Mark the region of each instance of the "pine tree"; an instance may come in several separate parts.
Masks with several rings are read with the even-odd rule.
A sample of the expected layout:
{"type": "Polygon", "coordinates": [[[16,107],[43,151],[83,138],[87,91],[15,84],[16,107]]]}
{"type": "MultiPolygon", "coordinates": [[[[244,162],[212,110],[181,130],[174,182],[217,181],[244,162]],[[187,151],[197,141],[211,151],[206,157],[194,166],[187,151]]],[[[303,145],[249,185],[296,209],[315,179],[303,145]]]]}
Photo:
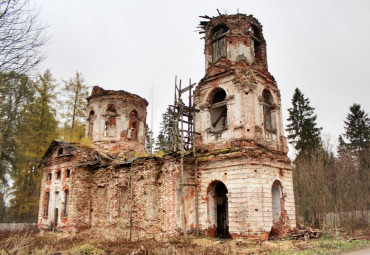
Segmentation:
{"type": "Polygon", "coordinates": [[[88,97],[88,86],[84,84],[84,79],[80,73],[76,72],[76,76],[68,81],[64,81],[65,85],[62,90],[66,97],[63,103],[66,107],[63,108],[67,111],[61,115],[66,119],[64,126],[64,138],[72,142],[79,142],[84,135],[85,129],[85,123],[87,102],[86,98],[88,97]]]}
{"type": "Polygon", "coordinates": [[[345,132],[343,135],[346,139],[347,143],[342,139],[347,152],[357,161],[359,174],[361,180],[366,180],[365,185],[367,185],[370,191],[370,186],[366,183],[370,178],[370,119],[367,113],[363,110],[359,104],[353,104],[350,108],[350,112],[348,113],[345,122],[345,132]]]}
{"type": "Polygon", "coordinates": [[[317,148],[321,144],[321,140],[320,136],[322,128],[317,127],[316,119],[317,117],[314,113],[314,108],[310,106],[309,99],[304,97],[304,96],[298,88],[296,88],[292,100],[292,108],[288,108],[289,114],[289,118],[287,119],[289,123],[286,130],[289,134],[288,135],[289,142],[293,145],[298,152],[305,151],[317,148]]]}
{"type": "Polygon", "coordinates": [[[365,150],[369,146],[370,140],[370,119],[367,113],[364,112],[359,104],[353,104],[350,108],[350,112],[347,114],[346,121],[344,121],[345,125],[345,131],[344,136],[348,141],[348,146],[353,150],[358,152],[365,150]]]}
{"type": "Polygon", "coordinates": [[[338,139],[338,143],[337,150],[338,154],[340,155],[347,152],[347,145],[344,140],[342,135],[339,135],[338,139]]]}
{"type": "Polygon", "coordinates": [[[162,151],[166,153],[170,152],[174,150],[173,146],[174,146],[173,140],[173,136],[174,118],[174,113],[173,108],[169,106],[164,114],[162,114],[162,121],[160,125],[160,130],[156,143],[156,150],[158,151],[162,151]]]}
{"type": "Polygon", "coordinates": [[[145,132],[145,149],[147,153],[152,154],[153,154],[153,146],[155,142],[154,139],[153,135],[153,131],[151,130],[147,124],[144,126],[146,127],[145,132]]]}
{"type": "Polygon", "coordinates": [[[366,211],[368,208],[368,196],[363,197],[363,194],[369,194],[370,190],[370,119],[367,113],[363,110],[359,104],[354,104],[350,107],[350,111],[347,115],[344,126],[345,130],[344,134],[342,135],[345,139],[340,139],[338,148],[339,156],[337,160],[347,165],[349,161],[352,163],[349,168],[351,175],[352,181],[357,187],[361,187],[361,190],[355,189],[353,190],[361,192],[352,196],[353,203],[352,210],[361,210],[366,211]]]}

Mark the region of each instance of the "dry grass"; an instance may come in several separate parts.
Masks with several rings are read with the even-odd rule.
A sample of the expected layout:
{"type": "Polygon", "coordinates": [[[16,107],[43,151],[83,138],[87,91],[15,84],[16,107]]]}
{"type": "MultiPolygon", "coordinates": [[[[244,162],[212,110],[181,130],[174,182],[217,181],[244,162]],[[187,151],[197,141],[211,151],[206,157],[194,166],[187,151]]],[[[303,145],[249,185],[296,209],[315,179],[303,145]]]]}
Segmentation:
{"type": "Polygon", "coordinates": [[[249,241],[244,239],[222,240],[211,238],[200,238],[190,237],[185,239],[181,238],[164,241],[157,241],[153,239],[134,241],[129,242],[123,234],[112,234],[115,232],[99,229],[95,229],[82,232],[77,234],[55,233],[50,232],[42,234],[27,232],[10,232],[0,234],[0,254],[91,254],[166,254],[170,255],[197,254],[292,254],[338,254],[353,249],[370,245],[368,232],[361,232],[354,236],[350,236],[342,232],[328,233],[323,237],[319,239],[306,241],[300,240],[296,241],[292,240],[278,240],[261,242],[249,241]]]}

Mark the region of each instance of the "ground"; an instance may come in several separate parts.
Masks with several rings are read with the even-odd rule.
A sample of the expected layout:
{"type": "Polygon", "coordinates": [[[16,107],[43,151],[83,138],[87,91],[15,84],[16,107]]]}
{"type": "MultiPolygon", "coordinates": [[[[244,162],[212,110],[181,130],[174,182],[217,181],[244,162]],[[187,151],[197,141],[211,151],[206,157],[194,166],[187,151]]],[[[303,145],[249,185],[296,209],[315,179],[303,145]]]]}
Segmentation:
{"type": "Polygon", "coordinates": [[[199,254],[277,254],[281,255],[286,254],[338,254],[365,247],[370,247],[370,238],[369,231],[359,231],[353,234],[326,232],[320,239],[302,240],[273,240],[261,242],[242,239],[222,240],[214,238],[198,238],[192,237],[158,241],[153,239],[129,242],[125,236],[119,236],[110,231],[101,229],[92,229],[77,234],[57,233],[48,232],[44,234],[27,232],[5,232],[0,234],[0,254],[99,254],[199,254]]]}

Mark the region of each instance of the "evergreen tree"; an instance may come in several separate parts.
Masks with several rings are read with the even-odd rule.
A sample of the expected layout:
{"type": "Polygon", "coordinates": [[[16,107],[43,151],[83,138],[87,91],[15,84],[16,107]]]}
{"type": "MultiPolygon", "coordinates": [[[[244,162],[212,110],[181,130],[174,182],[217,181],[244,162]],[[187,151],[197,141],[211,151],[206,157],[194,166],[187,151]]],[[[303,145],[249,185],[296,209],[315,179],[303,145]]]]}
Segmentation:
{"type": "Polygon", "coordinates": [[[368,210],[368,196],[363,197],[363,194],[370,194],[370,119],[367,113],[363,110],[359,104],[353,104],[350,108],[350,112],[348,113],[345,121],[344,122],[345,133],[340,137],[338,149],[339,154],[338,161],[347,166],[349,161],[351,163],[348,167],[352,180],[356,187],[362,187],[359,189],[353,189],[359,193],[352,195],[352,207],[353,210],[361,210],[365,211],[368,210]]]}
{"type": "Polygon", "coordinates": [[[174,150],[173,133],[173,129],[175,121],[173,108],[169,106],[164,114],[162,114],[162,121],[160,125],[160,130],[156,143],[156,150],[158,151],[162,151],[166,153],[170,152],[174,150]]]}
{"type": "Polygon", "coordinates": [[[347,152],[347,145],[344,140],[342,135],[339,135],[338,140],[338,142],[337,151],[339,155],[343,155],[342,154],[347,152]]]}
{"type": "MultiPolygon", "coordinates": [[[[345,132],[343,135],[346,139],[347,143],[342,139],[343,146],[350,155],[356,160],[358,167],[359,178],[365,182],[363,187],[367,187],[370,192],[370,185],[367,183],[370,183],[370,119],[367,113],[363,110],[359,104],[353,104],[350,108],[350,112],[348,113],[345,122],[345,132]]],[[[339,146],[338,151],[341,149],[339,146]]]]}
{"type": "Polygon", "coordinates": [[[346,121],[344,121],[345,125],[345,131],[344,136],[348,141],[347,145],[354,151],[359,152],[365,150],[369,146],[370,140],[370,119],[367,113],[364,112],[359,104],[353,104],[350,108],[350,112],[347,114],[346,121]]]}
{"type": "Polygon", "coordinates": [[[67,111],[61,115],[66,119],[64,126],[64,138],[72,142],[79,142],[84,135],[85,129],[85,123],[87,102],[86,98],[88,97],[88,86],[84,84],[84,79],[80,73],[76,72],[76,76],[68,81],[64,81],[65,85],[62,90],[66,97],[63,103],[66,107],[63,108],[67,111]]]}
{"type": "Polygon", "coordinates": [[[316,148],[320,145],[321,141],[320,134],[322,128],[318,128],[316,122],[317,117],[314,113],[314,108],[310,106],[309,99],[304,97],[304,96],[298,88],[296,88],[292,100],[292,108],[288,108],[289,114],[289,118],[287,119],[289,123],[286,130],[289,133],[287,137],[290,143],[294,145],[295,149],[300,152],[310,150],[316,148]]]}
{"type": "Polygon", "coordinates": [[[152,154],[153,154],[153,149],[154,141],[153,132],[146,123],[145,128],[146,126],[145,133],[145,149],[147,153],[152,154]]]}

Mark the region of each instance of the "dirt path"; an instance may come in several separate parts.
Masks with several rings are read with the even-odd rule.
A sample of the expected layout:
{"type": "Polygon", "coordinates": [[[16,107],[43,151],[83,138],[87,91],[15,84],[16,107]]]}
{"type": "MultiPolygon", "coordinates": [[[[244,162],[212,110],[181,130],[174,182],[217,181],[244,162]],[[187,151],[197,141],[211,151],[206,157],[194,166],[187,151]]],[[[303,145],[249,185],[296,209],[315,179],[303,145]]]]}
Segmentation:
{"type": "Polygon", "coordinates": [[[347,253],[342,254],[344,255],[370,255],[370,247],[365,247],[367,248],[363,248],[359,250],[354,251],[347,253]]]}

